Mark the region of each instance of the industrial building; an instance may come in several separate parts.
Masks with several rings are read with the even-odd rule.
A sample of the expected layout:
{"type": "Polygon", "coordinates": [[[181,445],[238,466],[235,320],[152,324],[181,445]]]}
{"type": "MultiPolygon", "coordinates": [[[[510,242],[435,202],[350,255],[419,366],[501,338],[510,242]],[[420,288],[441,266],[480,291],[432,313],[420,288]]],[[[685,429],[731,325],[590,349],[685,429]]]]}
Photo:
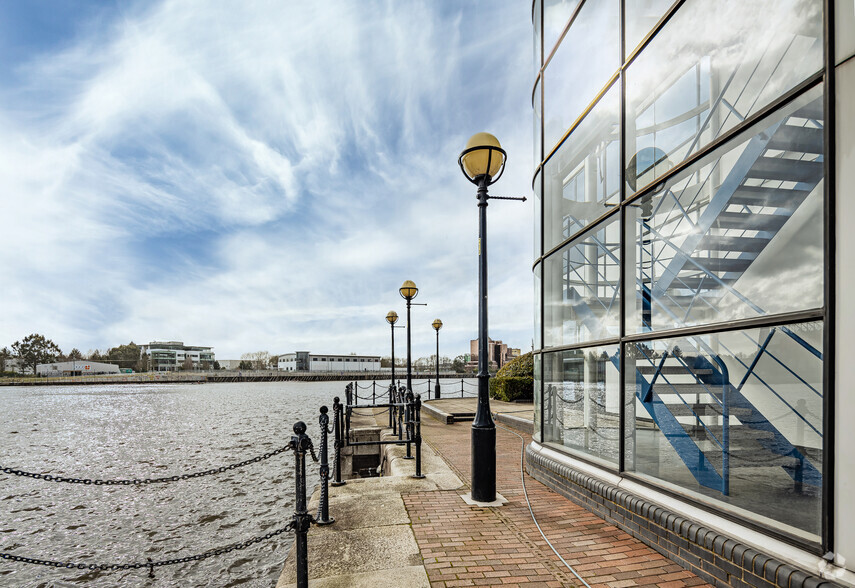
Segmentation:
{"type": "Polygon", "coordinates": [[[278,369],[282,371],[334,372],[349,372],[380,371],[380,356],[366,356],[353,354],[347,355],[313,354],[307,351],[299,351],[278,356],[278,369]]]}
{"type": "Polygon", "coordinates": [[[118,365],[87,360],[72,360],[74,361],[58,362],[43,364],[37,364],[36,371],[36,376],[49,377],[72,376],[104,374],[116,374],[120,373],[120,369],[118,365]]]}

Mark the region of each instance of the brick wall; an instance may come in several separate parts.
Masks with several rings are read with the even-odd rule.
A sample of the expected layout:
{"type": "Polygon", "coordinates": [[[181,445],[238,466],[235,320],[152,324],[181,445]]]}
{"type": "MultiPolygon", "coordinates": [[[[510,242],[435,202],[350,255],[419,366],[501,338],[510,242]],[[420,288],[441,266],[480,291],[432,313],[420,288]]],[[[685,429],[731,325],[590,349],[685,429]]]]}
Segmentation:
{"type": "Polygon", "coordinates": [[[775,559],[729,537],[705,527],[612,485],[572,469],[537,452],[529,445],[526,449],[527,472],[536,479],[640,540],[661,554],[715,586],[774,588],[830,588],[838,585],[775,559]]]}

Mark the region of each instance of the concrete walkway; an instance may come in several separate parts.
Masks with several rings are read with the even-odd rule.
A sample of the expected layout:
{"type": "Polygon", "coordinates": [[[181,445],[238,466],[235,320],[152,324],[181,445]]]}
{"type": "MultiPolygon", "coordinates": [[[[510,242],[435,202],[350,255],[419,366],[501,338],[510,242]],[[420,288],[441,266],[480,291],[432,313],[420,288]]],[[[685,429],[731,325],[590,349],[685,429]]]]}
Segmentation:
{"type": "MultiPolygon", "coordinates": [[[[414,461],[401,459],[403,448],[392,447],[390,457],[393,477],[349,481],[344,487],[332,488],[330,512],[337,522],[327,527],[313,526],[309,534],[310,585],[321,587],[344,586],[443,587],[480,585],[493,586],[582,586],[578,579],[565,567],[543,539],[532,520],[523,490],[520,468],[523,442],[497,418],[497,491],[509,501],[499,508],[468,506],[460,496],[469,492],[470,422],[446,423],[423,417],[422,432],[426,443],[423,451],[425,480],[410,479],[414,461]]],[[[524,483],[538,522],[563,558],[593,587],[658,586],[664,588],[705,585],[703,581],[636,540],[526,475],[524,483]]],[[[531,406],[491,402],[491,407],[515,418],[531,420],[531,406]]],[[[295,585],[293,551],[276,588],[295,585]]],[[[468,406],[451,407],[451,401],[469,403],[469,410],[474,413],[475,399],[429,401],[460,413],[468,406]]]]}

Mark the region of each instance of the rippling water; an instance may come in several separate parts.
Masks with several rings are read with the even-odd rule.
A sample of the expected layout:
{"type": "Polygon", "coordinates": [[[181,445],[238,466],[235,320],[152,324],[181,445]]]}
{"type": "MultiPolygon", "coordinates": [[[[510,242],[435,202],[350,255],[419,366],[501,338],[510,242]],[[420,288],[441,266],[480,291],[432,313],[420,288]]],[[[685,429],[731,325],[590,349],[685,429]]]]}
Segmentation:
{"type": "MultiPolygon", "coordinates": [[[[84,478],[141,478],[177,475],[242,461],[288,444],[295,421],[304,419],[314,443],[319,446],[318,408],[343,392],[344,382],[282,382],[272,383],[93,386],[0,387],[0,465],[45,474],[84,478]]],[[[269,459],[221,474],[171,483],[142,486],[96,486],[48,482],[0,473],[0,551],[28,557],[78,563],[131,563],[185,557],[261,535],[286,525],[293,512],[293,454],[286,452],[269,459]]],[[[114,572],[66,570],[0,560],[0,586],[29,587],[92,586],[274,586],[294,537],[287,533],[248,548],[204,560],[156,568],[153,581],[145,569],[114,572]]],[[[309,467],[309,493],[317,482],[317,467],[309,467]]]]}

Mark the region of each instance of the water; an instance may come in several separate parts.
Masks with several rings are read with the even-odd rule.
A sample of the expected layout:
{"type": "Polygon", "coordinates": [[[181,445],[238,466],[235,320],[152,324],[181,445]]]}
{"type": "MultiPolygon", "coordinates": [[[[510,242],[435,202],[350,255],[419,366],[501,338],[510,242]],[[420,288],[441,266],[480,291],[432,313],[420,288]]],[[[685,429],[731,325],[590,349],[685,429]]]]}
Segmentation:
{"type": "MultiPolygon", "coordinates": [[[[343,395],[344,382],[284,382],[274,383],[13,387],[0,387],[0,466],[76,478],[124,479],[178,475],[242,461],[288,444],[296,420],[308,423],[308,433],[319,446],[318,408],[343,395]]],[[[33,558],[78,563],[131,563],[185,557],[255,537],[287,525],[293,512],[294,454],[286,452],[261,462],[220,474],[166,484],[109,487],[48,482],[0,473],[0,551],[33,558]]],[[[153,580],[146,569],[108,572],[59,569],[0,560],[0,586],[29,587],[100,586],[274,586],[294,537],[287,533],[248,548],[204,560],[156,568],[153,580]]],[[[308,467],[309,493],[317,482],[317,467],[308,467]]]]}

